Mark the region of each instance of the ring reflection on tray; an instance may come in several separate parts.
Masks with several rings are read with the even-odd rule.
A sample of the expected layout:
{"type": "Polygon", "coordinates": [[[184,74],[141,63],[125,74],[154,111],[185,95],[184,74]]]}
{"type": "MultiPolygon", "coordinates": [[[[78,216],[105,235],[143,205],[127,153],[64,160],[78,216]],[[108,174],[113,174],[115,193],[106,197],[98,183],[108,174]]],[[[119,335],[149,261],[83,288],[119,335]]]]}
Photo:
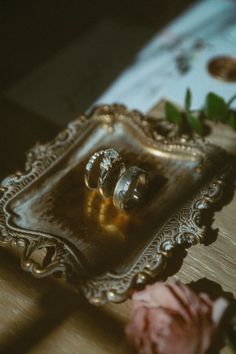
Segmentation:
{"type": "Polygon", "coordinates": [[[88,194],[88,197],[86,201],[86,212],[87,216],[91,218],[94,222],[96,219],[101,228],[105,231],[107,235],[114,235],[115,238],[121,241],[125,241],[127,228],[129,228],[131,223],[134,225],[141,222],[141,218],[136,218],[132,217],[132,221],[130,220],[130,216],[126,213],[121,213],[118,209],[114,208],[113,204],[111,199],[101,199],[96,191],[92,191],[92,192],[88,194]]]}

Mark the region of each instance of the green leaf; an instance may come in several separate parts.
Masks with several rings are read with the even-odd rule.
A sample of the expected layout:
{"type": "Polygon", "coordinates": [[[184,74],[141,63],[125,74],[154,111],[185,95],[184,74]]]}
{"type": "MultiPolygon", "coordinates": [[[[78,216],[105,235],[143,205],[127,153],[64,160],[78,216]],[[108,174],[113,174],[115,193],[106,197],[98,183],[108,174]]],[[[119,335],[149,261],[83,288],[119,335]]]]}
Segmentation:
{"type": "Polygon", "coordinates": [[[203,135],[203,125],[200,119],[189,112],[187,112],[186,115],[187,120],[189,124],[193,131],[197,132],[199,135],[203,135]]]}
{"type": "Polygon", "coordinates": [[[227,122],[230,127],[236,130],[236,117],[233,112],[230,112],[230,113],[227,118],[227,122]]]}
{"type": "Polygon", "coordinates": [[[224,99],[221,97],[213,93],[209,93],[206,98],[205,109],[205,113],[208,118],[212,120],[219,121],[223,121],[226,119],[228,112],[228,107],[224,99]]]}
{"type": "Polygon", "coordinates": [[[165,105],[165,114],[168,121],[175,124],[180,125],[182,124],[182,114],[172,103],[167,101],[165,105]]]}
{"type": "Polygon", "coordinates": [[[230,107],[230,105],[234,102],[232,101],[236,100],[236,94],[232,96],[227,103],[228,107],[230,107]]]}
{"type": "Polygon", "coordinates": [[[186,91],[185,98],[185,107],[186,111],[190,111],[191,103],[192,99],[192,95],[190,90],[189,87],[186,91]]]}

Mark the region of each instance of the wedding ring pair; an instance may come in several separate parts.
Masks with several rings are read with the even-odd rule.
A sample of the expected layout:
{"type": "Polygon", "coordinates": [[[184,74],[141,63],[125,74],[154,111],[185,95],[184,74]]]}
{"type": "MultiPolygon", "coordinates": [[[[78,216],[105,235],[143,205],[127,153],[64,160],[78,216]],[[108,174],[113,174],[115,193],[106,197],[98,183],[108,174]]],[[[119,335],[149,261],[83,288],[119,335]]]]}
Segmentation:
{"type": "Polygon", "coordinates": [[[136,166],[134,166],[127,168],[118,152],[112,148],[101,150],[93,154],[86,165],[85,169],[84,178],[86,186],[90,189],[97,189],[103,198],[107,198],[112,197],[114,206],[123,211],[128,211],[134,208],[136,208],[143,198],[148,182],[148,175],[146,171],[136,166]]]}

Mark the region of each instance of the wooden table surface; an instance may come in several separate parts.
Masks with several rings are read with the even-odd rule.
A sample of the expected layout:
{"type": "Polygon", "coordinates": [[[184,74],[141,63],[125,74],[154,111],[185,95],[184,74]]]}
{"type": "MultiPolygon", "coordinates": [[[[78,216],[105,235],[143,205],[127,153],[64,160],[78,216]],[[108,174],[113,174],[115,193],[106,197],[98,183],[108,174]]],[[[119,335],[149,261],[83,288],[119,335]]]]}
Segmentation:
{"type": "MultiPolygon", "coordinates": [[[[18,253],[0,247],[1,260],[0,265],[0,352],[5,354],[9,353],[54,354],[78,354],[132,353],[125,339],[123,329],[130,317],[131,301],[129,300],[121,304],[109,304],[98,308],[87,303],[83,298],[76,294],[65,284],[53,278],[40,280],[36,279],[20,270],[18,253]]],[[[191,247],[187,251],[178,253],[171,260],[168,269],[168,275],[177,277],[184,282],[199,281],[199,285],[217,292],[217,287],[222,287],[224,291],[229,292],[236,296],[236,266],[235,262],[236,246],[236,199],[234,192],[233,181],[231,187],[226,190],[225,206],[214,214],[214,219],[207,239],[207,243],[191,247]]],[[[213,127],[209,140],[226,148],[231,154],[236,155],[236,134],[231,129],[224,126],[219,125],[213,127]]],[[[158,117],[162,112],[159,105],[152,110],[151,115],[158,117]]],[[[229,348],[224,348],[221,353],[230,354],[229,348]]],[[[54,128],[50,127],[50,134],[54,133],[54,128]]],[[[12,114],[12,107],[9,112],[12,114]]],[[[37,134],[41,134],[39,129],[37,134]]]]}

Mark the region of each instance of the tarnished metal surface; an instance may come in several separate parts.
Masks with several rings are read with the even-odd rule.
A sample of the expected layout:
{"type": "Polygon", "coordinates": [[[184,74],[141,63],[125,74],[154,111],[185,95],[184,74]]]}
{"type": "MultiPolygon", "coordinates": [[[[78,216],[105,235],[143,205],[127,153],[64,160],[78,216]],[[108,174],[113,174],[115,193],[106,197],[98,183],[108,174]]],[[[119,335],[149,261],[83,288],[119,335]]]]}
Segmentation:
{"type": "Polygon", "coordinates": [[[25,171],[8,177],[1,183],[0,198],[0,222],[1,242],[22,247],[24,251],[22,257],[22,267],[37,277],[42,277],[52,274],[63,274],[78,287],[82,289],[86,297],[93,303],[117,302],[125,299],[136,286],[147,281],[161,273],[172,250],[178,244],[192,245],[204,240],[205,228],[201,222],[201,213],[221,197],[225,171],[228,167],[226,155],[224,151],[199,139],[190,140],[176,136],[169,138],[160,134],[158,123],[135,111],[128,111],[125,107],[118,105],[97,107],[89,117],[82,116],[73,122],[51,142],[45,145],[36,145],[28,154],[25,171]],[[95,151],[111,147],[119,151],[127,165],[135,165],[145,169],[149,174],[150,182],[145,202],[141,208],[134,212],[124,213],[114,207],[111,199],[104,199],[95,191],[87,190],[84,181],[84,169],[89,158],[95,151]],[[41,249],[41,260],[36,261],[34,255],[41,249]]]}

